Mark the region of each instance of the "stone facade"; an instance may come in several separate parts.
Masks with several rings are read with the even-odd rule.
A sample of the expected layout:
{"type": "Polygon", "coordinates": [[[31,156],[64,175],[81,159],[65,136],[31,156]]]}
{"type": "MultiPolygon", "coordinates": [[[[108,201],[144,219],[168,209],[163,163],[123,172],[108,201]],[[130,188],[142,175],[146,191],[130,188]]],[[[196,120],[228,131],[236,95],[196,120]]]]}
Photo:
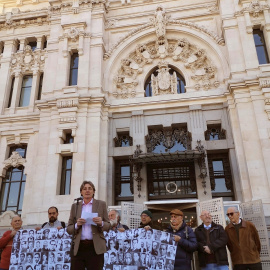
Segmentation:
{"type": "MultiPolygon", "coordinates": [[[[158,1],[128,0],[2,0],[0,5],[0,57],[0,168],[2,182],[6,175],[7,168],[17,164],[24,165],[26,177],[22,213],[24,224],[39,224],[47,220],[47,207],[57,205],[61,213],[60,219],[67,221],[71,204],[79,195],[79,187],[83,180],[92,180],[97,187],[96,197],[106,201],[108,205],[115,205],[116,188],[115,165],[117,160],[124,157],[128,162],[132,155],[133,169],[138,175],[133,180],[134,203],[148,202],[147,165],[149,161],[149,129],[157,127],[164,132],[163,139],[171,150],[171,137],[181,142],[190,138],[190,157],[184,155],[178,160],[192,159],[195,169],[194,178],[198,200],[207,200],[212,198],[213,183],[209,176],[208,154],[227,152],[232,177],[234,200],[245,202],[262,199],[266,216],[270,216],[270,138],[270,64],[259,65],[252,32],[255,27],[263,31],[267,48],[270,48],[270,22],[269,9],[270,1],[230,0],[158,1]],[[72,174],[70,194],[60,195],[62,157],[72,154],[72,174]],[[21,97],[22,81],[25,75],[32,75],[32,86],[28,106],[22,108],[18,105],[21,97]],[[74,52],[79,53],[78,84],[69,86],[70,60],[74,52]],[[205,133],[209,125],[219,125],[227,134],[220,140],[205,140],[205,133]],[[26,159],[13,155],[9,158],[9,147],[27,143],[26,159]],[[177,93],[177,72],[185,79],[185,93],[177,93]],[[150,75],[154,95],[145,97],[145,83],[150,75]],[[130,147],[116,147],[116,141],[122,132],[130,147]],[[165,131],[184,124],[187,129],[184,139],[180,129],[166,135],[165,131]],[[41,73],[44,73],[41,98],[37,99],[41,73]],[[75,141],[70,144],[63,144],[68,130],[75,141]],[[32,51],[29,41],[36,39],[36,49],[32,51]],[[152,75],[156,67],[159,75],[152,75]],[[14,78],[11,97],[12,78],[14,78]],[[176,71],[170,74],[170,68],[176,71]]],[[[156,154],[153,162],[161,162],[161,154],[156,154]]],[[[173,156],[172,163],[178,162],[173,156]]]]}

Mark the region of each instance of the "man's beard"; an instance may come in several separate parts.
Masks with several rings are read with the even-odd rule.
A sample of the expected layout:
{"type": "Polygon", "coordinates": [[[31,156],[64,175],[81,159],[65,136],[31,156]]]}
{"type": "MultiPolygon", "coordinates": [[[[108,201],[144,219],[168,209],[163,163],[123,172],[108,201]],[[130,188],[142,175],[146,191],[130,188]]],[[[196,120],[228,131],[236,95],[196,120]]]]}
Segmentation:
{"type": "Polygon", "coordinates": [[[111,220],[110,221],[111,226],[114,227],[118,224],[117,219],[116,217],[115,219],[111,220]]]}
{"type": "Polygon", "coordinates": [[[49,221],[50,223],[54,223],[57,219],[54,217],[50,217],[49,221]]]}

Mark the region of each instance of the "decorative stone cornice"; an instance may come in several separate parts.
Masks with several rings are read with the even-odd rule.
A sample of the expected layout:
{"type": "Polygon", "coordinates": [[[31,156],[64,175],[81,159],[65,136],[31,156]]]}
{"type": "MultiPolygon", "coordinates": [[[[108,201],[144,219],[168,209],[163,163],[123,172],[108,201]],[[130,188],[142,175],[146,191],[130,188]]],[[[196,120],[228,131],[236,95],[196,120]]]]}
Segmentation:
{"type": "Polygon", "coordinates": [[[28,71],[35,72],[42,71],[44,70],[44,66],[46,55],[46,51],[42,50],[38,50],[32,51],[31,47],[28,44],[23,51],[19,51],[11,56],[11,66],[10,68],[12,73],[16,73],[18,74],[23,73],[28,71]]]}
{"type": "Polygon", "coordinates": [[[6,19],[4,22],[0,22],[0,30],[3,30],[13,28],[23,28],[29,26],[38,25],[49,24],[50,22],[48,17],[47,16],[45,17],[39,17],[31,19],[25,19],[15,20],[11,17],[6,19]]]}
{"type": "MultiPolygon", "coordinates": [[[[206,34],[210,37],[218,44],[223,46],[226,44],[225,43],[224,39],[213,32],[208,30],[206,27],[195,24],[197,23],[190,22],[183,20],[177,20],[169,19],[168,17],[164,16],[164,31],[166,25],[172,25],[176,24],[182,26],[186,26],[190,28],[198,30],[206,34]]],[[[142,25],[134,29],[127,33],[124,37],[120,38],[118,42],[111,47],[104,55],[104,60],[108,59],[115,50],[125,41],[129,38],[142,31],[148,29],[152,27],[155,27],[157,32],[157,19],[155,18],[151,18],[149,22],[142,25]]]]}
{"type": "Polygon", "coordinates": [[[260,86],[263,88],[270,88],[270,80],[264,80],[260,81],[260,86]]]}
{"type": "Polygon", "coordinates": [[[5,166],[3,167],[6,169],[8,169],[10,167],[16,167],[16,168],[20,166],[23,166],[25,164],[26,160],[26,159],[21,157],[21,156],[18,152],[14,151],[13,151],[10,157],[3,162],[5,166]]]}
{"type": "Polygon", "coordinates": [[[79,104],[78,99],[71,99],[67,100],[58,100],[57,103],[57,107],[58,109],[63,108],[67,108],[78,107],[79,104]]]}
{"type": "Polygon", "coordinates": [[[269,8],[270,8],[268,4],[263,4],[258,1],[259,0],[253,0],[248,7],[244,7],[242,10],[235,12],[235,16],[239,16],[244,15],[244,13],[248,12],[248,13],[252,14],[253,17],[256,18],[258,17],[260,13],[261,13],[265,10],[269,10],[269,8]]]}

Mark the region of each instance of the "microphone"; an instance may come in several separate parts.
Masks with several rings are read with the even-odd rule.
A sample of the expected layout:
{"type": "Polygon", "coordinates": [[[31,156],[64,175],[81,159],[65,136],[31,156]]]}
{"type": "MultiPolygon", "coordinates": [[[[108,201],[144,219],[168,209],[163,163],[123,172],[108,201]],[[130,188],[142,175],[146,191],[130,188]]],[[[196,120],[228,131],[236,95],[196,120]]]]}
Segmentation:
{"type": "Polygon", "coordinates": [[[74,201],[78,201],[77,202],[84,199],[83,198],[82,196],[79,197],[74,199],[74,201]]]}

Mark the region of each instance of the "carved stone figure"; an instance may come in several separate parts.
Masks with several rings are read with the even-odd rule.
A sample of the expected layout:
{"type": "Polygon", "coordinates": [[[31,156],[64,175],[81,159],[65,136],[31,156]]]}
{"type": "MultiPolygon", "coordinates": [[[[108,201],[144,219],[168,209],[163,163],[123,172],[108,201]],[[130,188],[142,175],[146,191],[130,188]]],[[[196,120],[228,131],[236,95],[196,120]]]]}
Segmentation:
{"type": "Polygon", "coordinates": [[[155,24],[156,32],[158,38],[163,37],[165,37],[166,31],[165,27],[166,25],[166,20],[165,11],[164,9],[160,4],[156,9],[154,23],[155,24]]]}
{"type": "Polygon", "coordinates": [[[3,162],[5,165],[5,167],[6,169],[10,167],[18,167],[22,165],[26,162],[25,158],[22,158],[20,154],[16,151],[13,151],[10,157],[3,162]]]}
{"type": "Polygon", "coordinates": [[[169,70],[168,63],[164,62],[160,62],[158,66],[160,68],[157,70],[158,74],[157,77],[152,74],[151,79],[152,87],[154,95],[156,95],[169,94],[169,93],[173,94],[177,93],[177,77],[175,72],[173,72],[173,75],[170,75],[169,70]]]}

